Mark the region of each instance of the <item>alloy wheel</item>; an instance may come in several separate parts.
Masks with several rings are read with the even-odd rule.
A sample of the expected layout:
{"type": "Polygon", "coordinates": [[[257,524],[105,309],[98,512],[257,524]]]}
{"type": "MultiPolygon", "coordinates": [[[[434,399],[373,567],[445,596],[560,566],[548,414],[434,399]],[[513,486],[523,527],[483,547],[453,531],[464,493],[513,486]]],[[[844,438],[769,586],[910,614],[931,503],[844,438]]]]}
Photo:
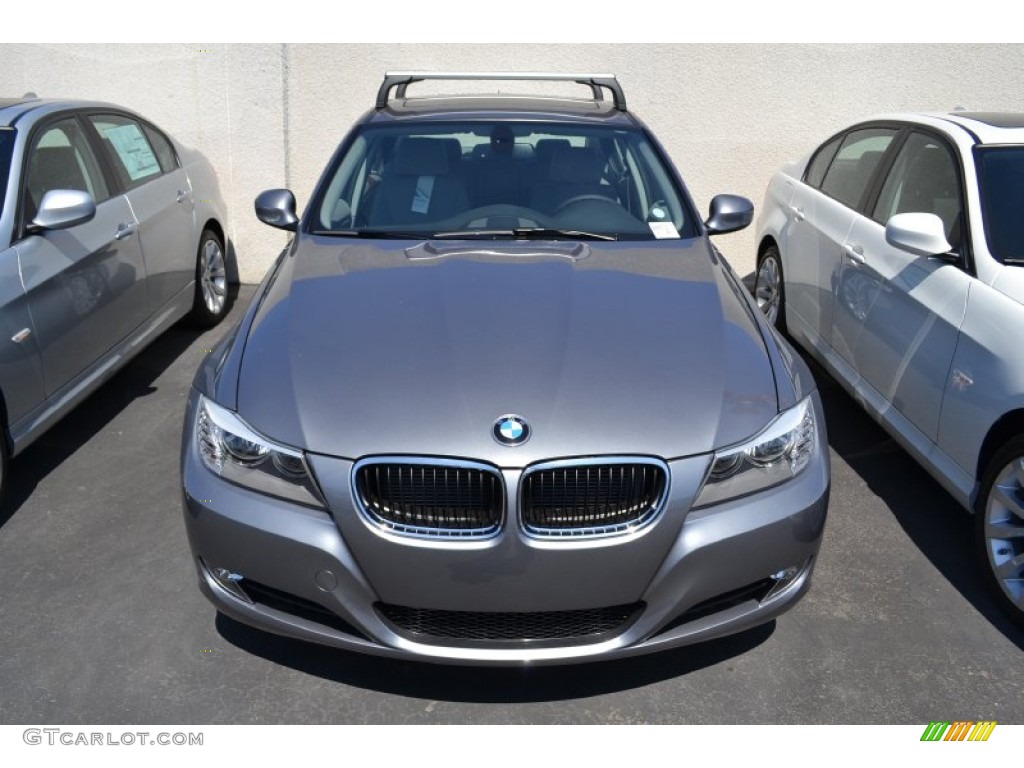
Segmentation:
{"type": "Polygon", "coordinates": [[[984,544],[989,566],[997,583],[1007,598],[1020,610],[1024,611],[1024,457],[1018,456],[1001,468],[993,484],[984,508],[984,544]]]}
{"type": "Polygon", "coordinates": [[[226,273],[224,254],[219,242],[212,238],[206,240],[201,251],[200,281],[204,301],[209,312],[215,316],[220,315],[225,306],[227,290],[226,273]]]}
{"type": "Polygon", "coordinates": [[[755,285],[755,298],[758,306],[766,317],[770,324],[775,325],[778,319],[781,296],[781,274],[778,263],[773,254],[769,254],[764,257],[758,270],[755,285]]]}

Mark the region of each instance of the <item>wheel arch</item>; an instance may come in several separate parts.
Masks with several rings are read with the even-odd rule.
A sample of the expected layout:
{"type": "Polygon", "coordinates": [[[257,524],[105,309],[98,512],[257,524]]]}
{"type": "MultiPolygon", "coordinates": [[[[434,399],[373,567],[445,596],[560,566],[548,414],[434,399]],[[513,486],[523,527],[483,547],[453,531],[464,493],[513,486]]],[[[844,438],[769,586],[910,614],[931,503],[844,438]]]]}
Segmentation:
{"type": "Polygon", "coordinates": [[[199,231],[200,239],[204,230],[209,230],[215,233],[220,240],[223,247],[226,251],[228,246],[224,229],[217,219],[211,217],[203,224],[199,231]]]}
{"type": "Polygon", "coordinates": [[[768,234],[763,236],[758,244],[757,251],[757,259],[760,260],[760,259],[768,248],[774,246],[779,251],[781,260],[781,251],[779,248],[778,242],[773,235],[768,234]]]}
{"type": "Polygon", "coordinates": [[[991,426],[982,442],[975,471],[975,478],[980,482],[990,462],[1000,448],[1016,435],[1024,434],[1024,408],[1018,408],[1003,415],[991,426]]]}

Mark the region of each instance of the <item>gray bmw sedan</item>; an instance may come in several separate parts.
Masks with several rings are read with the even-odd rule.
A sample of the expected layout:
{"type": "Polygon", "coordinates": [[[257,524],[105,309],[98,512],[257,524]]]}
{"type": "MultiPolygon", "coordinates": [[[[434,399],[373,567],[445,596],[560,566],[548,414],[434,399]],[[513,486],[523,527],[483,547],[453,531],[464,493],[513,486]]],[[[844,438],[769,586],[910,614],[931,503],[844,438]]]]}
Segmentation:
{"type": "Polygon", "coordinates": [[[257,217],[295,235],[260,286],[239,326],[213,350],[196,376],[186,412],[182,452],[185,520],[202,591],[228,616],[271,632],[361,652],[436,662],[478,664],[565,663],[626,656],[687,644],[747,629],[785,612],[806,592],[822,538],[829,492],[828,450],[819,397],[809,370],[768,324],[708,238],[748,226],[754,210],[745,198],[719,194],[702,222],[678,173],[646,126],[626,108],[623,89],[610,75],[415,73],[387,74],[375,103],[343,140],[300,218],[292,192],[272,189],[256,198],[257,217]],[[587,98],[498,96],[412,97],[406,89],[422,80],[568,80],[588,87],[587,98]]]}

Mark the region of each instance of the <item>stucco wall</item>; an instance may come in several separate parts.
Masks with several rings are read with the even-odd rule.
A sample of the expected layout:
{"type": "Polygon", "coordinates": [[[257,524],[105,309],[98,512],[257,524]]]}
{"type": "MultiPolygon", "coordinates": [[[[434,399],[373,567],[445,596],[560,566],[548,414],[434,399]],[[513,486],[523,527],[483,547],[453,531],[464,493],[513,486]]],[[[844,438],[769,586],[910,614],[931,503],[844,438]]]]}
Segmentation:
{"type": "MultiPolygon", "coordinates": [[[[483,45],[437,44],[195,44],[79,45],[9,44],[0,46],[0,94],[80,97],[112,101],[139,111],[215,162],[231,213],[230,230],[242,281],[258,282],[287,238],[257,222],[252,213],[252,198],[265,187],[290,186],[303,206],[328,157],[354,119],[371,106],[384,70],[504,70],[613,72],[619,77],[630,105],[663,141],[702,210],[716,192],[727,191],[747,195],[759,205],[768,178],[783,161],[804,154],[830,133],[859,118],[890,110],[947,110],[957,106],[988,110],[1024,110],[1023,46],[1015,44],[961,45],[863,45],[529,44],[483,45]]],[[[719,245],[741,275],[753,270],[753,229],[719,239],[719,245]]]]}

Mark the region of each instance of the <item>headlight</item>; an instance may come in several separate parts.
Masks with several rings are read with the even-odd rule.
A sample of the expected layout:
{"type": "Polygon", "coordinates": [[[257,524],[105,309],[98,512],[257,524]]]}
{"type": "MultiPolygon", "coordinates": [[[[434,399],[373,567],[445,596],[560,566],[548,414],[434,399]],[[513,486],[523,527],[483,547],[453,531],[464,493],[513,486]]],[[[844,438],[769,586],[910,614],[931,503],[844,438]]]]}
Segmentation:
{"type": "Polygon", "coordinates": [[[816,429],[813,405],[809,397],[792,408],[779,415],[757,436],[744,444],[717,451],[703,486],[694,503],[694,508],[707,506],[765,489],[781,483],[799,474],[809,463],[814,453],[816,444],[816,429]]]}
{"type": "Polygon", "coordinates": [[[302,452],[273,442],[255,432],[234,413],[217,405],[205,397],[199,396],[195,429],[196,448],[202,462],[207,469],[226,480],[254,490],[309,506],[320,507],[324,506],[302,452]]]}

